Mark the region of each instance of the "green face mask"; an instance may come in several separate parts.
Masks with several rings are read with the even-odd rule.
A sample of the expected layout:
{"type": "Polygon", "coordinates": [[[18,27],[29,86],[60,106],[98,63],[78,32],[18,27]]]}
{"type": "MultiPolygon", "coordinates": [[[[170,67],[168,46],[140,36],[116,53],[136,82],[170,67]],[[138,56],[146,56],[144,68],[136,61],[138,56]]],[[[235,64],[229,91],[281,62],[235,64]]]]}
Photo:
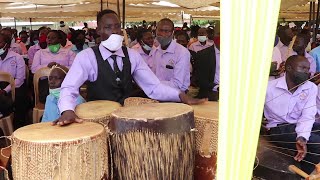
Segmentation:
{"type": "Polygon", "coordinates": [[[60,48],[60,44],[56,44],[54,45],[50,45],[48,46],[49,50],[53,53],[57,53],[58,52],[60,48]]]}
{"type": "Polygon", "coordinates": [[[54,97],[59,98],[60,96],[60,94],[61,88],[56,88],[54,89],[49,89],[49,94],[53,95],[54,97]]]}

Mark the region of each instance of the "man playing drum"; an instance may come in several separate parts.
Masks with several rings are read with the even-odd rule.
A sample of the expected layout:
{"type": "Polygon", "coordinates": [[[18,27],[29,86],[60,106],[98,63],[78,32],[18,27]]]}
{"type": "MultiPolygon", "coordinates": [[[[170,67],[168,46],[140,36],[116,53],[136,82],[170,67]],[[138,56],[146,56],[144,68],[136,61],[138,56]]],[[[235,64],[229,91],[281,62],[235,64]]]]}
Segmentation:
{"type": "Polygon", "coordinates": [[[194,99],[177,89],[172,88],[166,85],[162,84],[149,68],[140,55],[136,51],[122,46],[123,37],[120,36],[121,30],[120,20],[115,12],[111,10],[104,10],[97,14],[97,31],[101,38],[101,45],[84,50],[77,55],[71,68],[62,85],[59,103],[59,108],[62,115],[60,118],[53,122],[54,124],[63,125],[81,121],[74,112],[76,104],[75,102],[76,98],[79,94],[79,88],[85,81],[89,80],[88,89],[88,101],[99,100],[107,100],[116,101],[122,104],[125,98],[129,97],[132,87],[132,79],[138,84],[148,97],[161,101],[169,101],[182,102],[188,104],[195,104],[207,101],[204,99],[194,99]]]}

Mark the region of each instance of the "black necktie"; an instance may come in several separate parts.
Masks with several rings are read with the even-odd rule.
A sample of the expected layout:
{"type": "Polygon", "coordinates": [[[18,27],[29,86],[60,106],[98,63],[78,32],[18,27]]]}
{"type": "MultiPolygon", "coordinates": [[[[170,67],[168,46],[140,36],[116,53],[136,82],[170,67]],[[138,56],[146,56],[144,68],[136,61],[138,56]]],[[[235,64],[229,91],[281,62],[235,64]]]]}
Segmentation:
{"type": "Polygon", "coordinates": [[[116,81],[119,82],[120,82],[121,78],[120,72],[121,74],[121,72],[119,68],[116,60],[117,56],[118,55],[111,55],[111,57],[113,60],[113,68],[117,78],[116,81]]]}

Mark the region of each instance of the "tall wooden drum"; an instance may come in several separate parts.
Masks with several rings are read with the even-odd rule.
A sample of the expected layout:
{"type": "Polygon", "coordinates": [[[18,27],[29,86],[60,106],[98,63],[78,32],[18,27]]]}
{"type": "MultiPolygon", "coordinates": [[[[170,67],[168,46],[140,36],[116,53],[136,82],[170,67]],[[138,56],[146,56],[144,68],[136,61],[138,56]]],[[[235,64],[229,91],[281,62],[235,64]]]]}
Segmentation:
{"type": "Polygon", "coordinates": [[[160,179],[171,180],[189,180],[193,179],[194,163],[194,157],[195,141],[193,129],[194,129],[194,116],[192,107],[184,104],[172,103],[153,103],[135,106],[121,108],[112,113],[112,117],[110,121],[112,153],[114,164],[114,174],[116,179],[123,180],[131,180],[135,179],[144,180],[156,180],[160,179]]]}
{"type": "Polygon", "coordinates": [[[108,153],[105,128],[100,124],[89,122],[84,122],[79,124],[75,123],[70,125],[61,127],[57,126],[52,126],[51,123],[38,123],[23,127],[15,131],[12,136],[13,141],[12,146],[12,164],[13,178],[16,180],[69,180],[99,180],[108,173],[108,153]]]}
{"type": "Polygon", "coordinates": [[[196,138],[196,148],[195,171],[194,180],[210,180],[214,179],[216,172],[217,153],[218,137],[218,119],[219,109],[218,107],[219,103],[210,101],[202,104],[196,105],[191,105],[194,109],[195,118],[196,134],[195,132],[196,138]]]}
{"type": "Polygon", "coordinates": [[[111,116],[111,113],[121,107],[122,106],[118,103],[113,101],[102,100],[98,100],[96,101],[92,101],[81,104],[76,107],[75,112],[77,116],[85,121],[94,122],[99,123],[107,127],[111,116]]]}

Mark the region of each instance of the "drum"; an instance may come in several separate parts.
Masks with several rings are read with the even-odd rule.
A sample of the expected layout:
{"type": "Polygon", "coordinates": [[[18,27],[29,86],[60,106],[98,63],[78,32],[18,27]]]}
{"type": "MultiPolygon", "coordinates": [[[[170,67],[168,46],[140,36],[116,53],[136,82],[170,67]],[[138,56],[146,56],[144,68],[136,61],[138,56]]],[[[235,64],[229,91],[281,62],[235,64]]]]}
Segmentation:
{"type": "Polygon", "coordinates": [[[219,113],[218,102],[209,101],[202,104],[196,105],[192,105],[193,109],[194,109],[196,133],[195,132],[196,140],[196,148],[195,169],[194,180],[211,180],[215,178],[216,168],[217,155],[218,135],[218,115],[219,113]]]}
{"type": "Polygon", "coordinates": [[[92,101],[81,104],[76,107],[75,112],[77,116],[85,121],[100,123],[106,127],[108,126],[109,120],[112,112],[121,107],[122,106],[118,103],[113,101],[102,100],[98,100],[96,101],[92,101]]]}
{"type": "Polygon", "coordinates": [[[194,128],[194,116],[192,107],[184,104],[172,103],[152,103],[138,106],[123,107],[112,113],[112,117],[110,121],[112,155],[114,164],[114,173],[115,179],[124,180],[131,180],[135,179],[144,180],[156,180],[160,179],[173,180],[192,180],[194,168],[194,151],[195,147],[194,128]]]}
{"type": "Polygon", "coordinates": [[[136,97],[128,97],[130,98],[126,98],[124,102],[124,106],[135,106],[144,104],[153,103],[158,103],[158,101],[156,100],[146,98],[136,97]]]}
{"type": "Polygon", "coordinates": [[[74,180],[99,180],[108,173],[108,158],[107,139],[105,128],[100,124],[89,122],[85,122],[81,123],[74,123],[70,125],[61,127],[59,126],[52,126],[51,123],[38,123],[23,127],[15,131],[12,136],[12,164],[13,178],[16,180],[38,180],[42,179],[65,180],[69,179],[74,180]]]}

